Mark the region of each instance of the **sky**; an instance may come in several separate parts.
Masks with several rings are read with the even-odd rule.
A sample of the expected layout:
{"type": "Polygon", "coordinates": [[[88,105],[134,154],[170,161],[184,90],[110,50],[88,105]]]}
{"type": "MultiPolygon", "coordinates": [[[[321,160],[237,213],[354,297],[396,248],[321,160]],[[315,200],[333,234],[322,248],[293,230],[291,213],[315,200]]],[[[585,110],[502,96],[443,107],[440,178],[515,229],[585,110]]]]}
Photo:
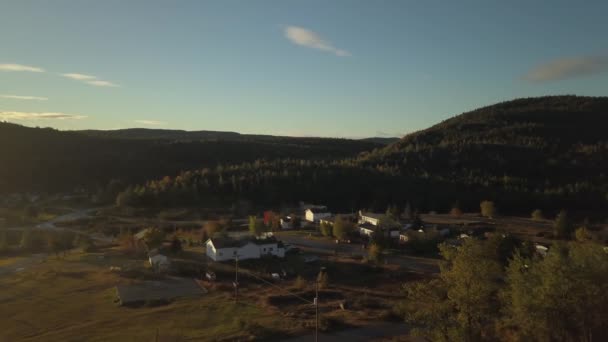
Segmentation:
{"type": "Polygon", "coordinates": [[[0,0],[0,120],[35,126],[63,129],[114,129],[136,127],[171,129],[232,131],[276,135],[345,137],[398,136],[425,128],[453,116],[483,106],[520,97],[566,94],[608,96],[608,1],[452,1],[360,0],[254,1],[52,0],[0,0]]]}

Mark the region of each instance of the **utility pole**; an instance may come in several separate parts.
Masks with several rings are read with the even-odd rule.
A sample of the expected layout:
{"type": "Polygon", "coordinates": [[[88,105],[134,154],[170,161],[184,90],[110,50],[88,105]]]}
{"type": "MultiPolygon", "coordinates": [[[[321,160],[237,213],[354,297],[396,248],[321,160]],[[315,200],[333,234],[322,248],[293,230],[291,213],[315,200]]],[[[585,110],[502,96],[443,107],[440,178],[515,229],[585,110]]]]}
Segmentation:
{"type": "Polygon", "coordinates": [[[318,292],[319,284],[319,280],[318,277],[315,283],[315,297],[314,301],[315,307],[315,319],[316,323],[315,324],[315,342],[318,342],[319,319],[319,297],[318,292]]]}
{"type": "Polygon", "coordinates": [[[233,286],[234,284],[235,292],[235,303],[238,303],[238,264],[238,255],[236,255],[235,262],[235,280],[233,286]]]}
{"type": "Polygon", "coordinates": [[[325,271],[325,267],[321,267],[319,275],[317,277],[315,284],[315,297],[314,301],[315,309],[315,342],[318,342],[319,320],[319,288],[320,278],[325,271]]]}

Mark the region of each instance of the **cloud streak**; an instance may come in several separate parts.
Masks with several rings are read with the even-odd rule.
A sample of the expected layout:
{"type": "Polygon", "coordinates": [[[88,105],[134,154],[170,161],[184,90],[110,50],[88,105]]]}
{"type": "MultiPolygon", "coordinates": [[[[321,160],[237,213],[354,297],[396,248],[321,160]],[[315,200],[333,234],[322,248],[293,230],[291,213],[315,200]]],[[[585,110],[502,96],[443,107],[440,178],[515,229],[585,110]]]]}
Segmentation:
{"type": "Polygon", "coordinates": [[[284,31],[285,37],[293,43],[297,45],[328,52],[337,55],[335,56],[346,57],[351,56],[350,52],[336,47],[330,42],[324,39],[314,32],[305,28],[294,26],[287,26],[284,31]]]}
{"type": "Polygon", "coordinates": [[[15,95],[4,94],[0,94],[0,98],[6,99],[23,100],[45,101],[48,100],[48,98],[46,97],[31,96],[15,95]]]}
{"type": "Polygon", "coordinates": [[[0,120],[77,120],[87,118],[87,116],[62,113],[54,112],[29,112],[7,111],[0,111],[0,120]]]}
{"type": "Polygon", "coordinates": [[[84,82],[90,85],[104,87],[120,87],[120,85],[112,83],[112,82],[105,81],[99,80],[93,80],[84,82]]]}
{"type": "Polygon", "coordinates": [[[590,76],[608,71],[608,55],[597,55],[595,56],[585,56],[557,59],[538,66],[527,73],[523,78],[525,80],[538,83],[556,81],[590,76]]]}
{"type": "Polygon", "coordinates": [[[150,126],[160,126],[168,124],[165,122],[153,120],[134,120],[134,122],[140,124],[150,126]]]}
{"type": "Polygon", "coordinates": [[[79,81],[89,80],[93,80],[97,77],[90,75],[75,73],[64,73],[66,74],[61,74],[61,76],[75,80],[81,80],[79,81]]]}
{"type": "Polygon", "coordinates": [[[80,81],[93,86],[106,87],[120,87],[120,85],[107,81],[101,80],[97,77],[92,75],[76,73],[64,73],[59,75],[73,80],[80,81]]]}
{"type": "Polygon", "coordinates": [[[41,68],[30,66],[18,64],[0,64],[0,71],[24,72],[39,72],[37,73],[45,72],[45,70],[41,68]]]}

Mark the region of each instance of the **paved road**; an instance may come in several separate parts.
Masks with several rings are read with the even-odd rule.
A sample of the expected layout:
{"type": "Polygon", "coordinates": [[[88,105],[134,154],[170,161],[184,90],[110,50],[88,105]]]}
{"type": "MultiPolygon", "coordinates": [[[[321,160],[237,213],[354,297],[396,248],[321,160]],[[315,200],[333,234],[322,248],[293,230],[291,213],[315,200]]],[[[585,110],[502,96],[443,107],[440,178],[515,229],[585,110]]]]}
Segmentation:
{"type": "MultiPolygon", "coordinates": [[[[317,240],[309,239],[304,236],[300,236],[287,233],[276,233],[275,235],[282,240],[297,247],[314,252],[328,254],[332,254],[336,251],[341,255],[358,256],[367,257],[367,250],[363,248],[361,244],[336,244],[335,242],[327,240],[317,240]]],[[[386,255],[385,260],[390,264],[395,264],[412,271],[424,273],[439,273],[438,260],[434,259],[401,255],[386,255]]]]}

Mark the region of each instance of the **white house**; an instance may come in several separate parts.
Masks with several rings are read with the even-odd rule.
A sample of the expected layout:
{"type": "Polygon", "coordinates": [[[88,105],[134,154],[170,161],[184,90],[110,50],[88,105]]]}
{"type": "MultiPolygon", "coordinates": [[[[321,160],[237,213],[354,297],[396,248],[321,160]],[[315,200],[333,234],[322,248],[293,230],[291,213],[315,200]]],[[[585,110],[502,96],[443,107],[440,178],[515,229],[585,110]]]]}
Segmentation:
{"type": "Polygon", "coordinates": [[[365,222],[366,223],[363,223],[358,226],[359,232],[360,235],[363,236],[371,237],[375,232],[377,228],[377,227],[369,223],[365,222]]]}
{"type": "Polygon", "coordinates": [[[157,250],[153,250],[148,254],[149,258],[149,262],[153,269],[158,272],[164,272],[168,270],[170,266],[170,262],[167,256],[160,254],[157,250]]]}
{"type": "Polygon", "coordinates": [[[322,209],[310,208],[305,211],[305,219],[310,222],[318,222],[322,219],[328,218],[332,216],[332,214],[325,209],[322,209]]]}
{"type": "Polygon", "coordinates": [[[375,213],[371,213],[360,211],[359,212],[359,223],[364,224],[364,223],[368,223],[375,226],[378,226],[380,222],[382,216],[385,216],[382,214],[375,213]]]}
{"type": "Polygon", "coordinates": [[[214,261],[222,261],[233,260],[238,256],[239,260],[252,259],[258,259],[264,256],[274,256],[282,258],[285,256],[285,249],[283,244],[274,237],[268,238],[252,238],[239,240],[226,238],[210,238],[206,243],[206,255],[214,261]]]}

